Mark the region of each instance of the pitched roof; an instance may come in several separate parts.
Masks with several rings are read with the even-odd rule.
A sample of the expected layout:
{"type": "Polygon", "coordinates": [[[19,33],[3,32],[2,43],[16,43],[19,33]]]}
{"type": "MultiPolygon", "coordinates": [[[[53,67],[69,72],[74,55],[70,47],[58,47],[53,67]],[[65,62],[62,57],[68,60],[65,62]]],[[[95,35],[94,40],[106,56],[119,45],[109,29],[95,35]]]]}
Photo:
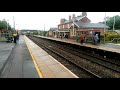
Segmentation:
{"type": "Polygon", "coordinates": [[[58,29],[59,28],[53,27],[52,29],[51,27],[49,31],[54,31],[58,29]]]}
{"type": "Polygon", "coordinates": [[[103,27],[110,28],[106,25],[101,23],[85,23],[79,22],[75,22],[73,23],[79,27],[83,27],[92,28],[105,28],[103,27]]]}
{"type": "Polygon", "coordinates": [[[68,23],[75,21],[78,21],[87,16],[78,16],[74,18],[73,17],[70,21],[68,20],[67,20],[63,23],[58,25],[60,25],[68,23]]]}

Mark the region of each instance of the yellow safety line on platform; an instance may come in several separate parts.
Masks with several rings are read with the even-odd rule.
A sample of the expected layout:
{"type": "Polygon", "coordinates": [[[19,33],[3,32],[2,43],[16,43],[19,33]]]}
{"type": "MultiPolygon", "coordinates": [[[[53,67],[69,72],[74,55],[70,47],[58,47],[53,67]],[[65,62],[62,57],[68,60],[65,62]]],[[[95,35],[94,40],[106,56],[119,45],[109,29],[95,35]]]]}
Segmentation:
{"type": "Polygon", "coordinates": [[[25,42],[29,51],[33,61],[36,69],[40,78],[44,78],[43,77],[38,65],[37,66],[36,60],[33,54],[32,53],[32,52],[27,43],[26,40],[25,36],[24,35],[25,42]]]}

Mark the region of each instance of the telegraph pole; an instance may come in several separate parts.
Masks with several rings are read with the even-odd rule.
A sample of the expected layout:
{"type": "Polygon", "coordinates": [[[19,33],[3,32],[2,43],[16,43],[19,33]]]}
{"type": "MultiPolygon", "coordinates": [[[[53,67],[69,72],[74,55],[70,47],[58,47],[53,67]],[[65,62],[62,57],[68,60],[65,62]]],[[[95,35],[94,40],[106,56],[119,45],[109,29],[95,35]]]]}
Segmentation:
{"type": "Polygon", "coordinates": [[[45,23],[44,25],[44,32],[43,30],[45,36],[45,23]]]}
{"type": "Polygon", "coordinates": [[[105,36],[106,32],[105,34],[106,30],[105,32],[106,26],[106,11],[105,13],[105,21],[104,32],[104,45],[105,43],[105,36]]]}
{"type": "Polygon", "coordinates": [[[44,25],[44,32],[45,30],[45,23],[44,25]]]}
{"type": "Polygon", "coordinates": [[[13,15],[13,19],[14,31],[15,29],[15,19],[13,15]]]}
{"type": "Polygon", "coordinates": [[[114,21],[113,26],[113,30],[114,32],[115,21],[115,17],[114,15],[114,21]]]}
{"type": "MultiPolygon", "coordinates": [[[[8,30],[8,22],[7,22],[7,30],[8,30]]],[[[7,20],[8,21],[8,20],[7,20]]]]}

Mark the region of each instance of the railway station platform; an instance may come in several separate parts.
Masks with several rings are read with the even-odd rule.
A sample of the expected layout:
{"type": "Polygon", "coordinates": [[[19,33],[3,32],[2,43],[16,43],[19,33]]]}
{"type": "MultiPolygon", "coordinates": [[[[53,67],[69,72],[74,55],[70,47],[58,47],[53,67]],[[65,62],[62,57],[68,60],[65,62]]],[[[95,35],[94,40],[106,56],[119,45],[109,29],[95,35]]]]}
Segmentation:
{"type": "Polygon", "coordinates": [[[15,45],[16,44],[12,43],[0,42],[0,75],[1,73],[1,72],[7,60],[15,45]]]}
{"type": "Polygon", "coordinates": [[[27,46],[31,54],[33,60],[37,69],[38,73],[41,78],[78,78],[78,77],[65,67],[55,59],[46,52],[32,41],[28,38],[29,37],[24,36],[27,46]]]}
{"type": "Polygon", "coordinates": [[[33,36],[40,37],[50,39],[58,41],[70,43],[82,46],[93,48],[107,51],[118,53],[120,53],[120,44],[111,44],[113,43],[106,44],[102,44],[94,45],[90,43],[81,44],[78,42],[75,41],[77,40],[68,39],[62,38],[64,39],[50,37],[46,37],[35,35],[33,36]]]}
{"type": "MultiPolygon", "coordinates": [[[[20,36],[19,43],[15,44],[16,43],[12,43],[11,42],[12,46],[9,45],[8,47],[10,48],[14,48],[11,50],[9,51],[11,51],[9,55],[7,55],[7,52],[3,54],[5,54],[5,57],[1,56],[0,57],[4,57],[2,58],[8,57],[6,60],[6,61],[2,67],[1,72],[0,70],[1,74],[0,72],[0,78],[39,78],[39,76],[36,69],[31,57],[31,56],[26,45],[25,41],[23,36],[20,36]]],[[[6,48],[8,46],[4,47],[6,48]]]]}
{"type": "MultiPolygon", "coordinates": [[[[1,57],[0,56],[0,60],[2,63],[0,63],[1,68],[0,73],[0,78],[78,78],[77,76],[60,63],[47,53],[41,48],[28,38],[25,36],[20,35],[19,43],[15,44],[16,43],[11,43],[9,46],[9,50],[8,48],[7,52],[5,53],[0,52],[1,57]],[[3,58],[6,60],[2,60],[1,58],[3,58]],[[3,61],[5,61],[5,63],[3,63],[3,61]],[[2,55],[4,54],[5,56],[2,55]]],[[[3,43],[4,49],[7,49],[7,45],[6,47],[3,43]]],[[[1,46],[0,49],[1,50],[2,50],[1,46]]]]}

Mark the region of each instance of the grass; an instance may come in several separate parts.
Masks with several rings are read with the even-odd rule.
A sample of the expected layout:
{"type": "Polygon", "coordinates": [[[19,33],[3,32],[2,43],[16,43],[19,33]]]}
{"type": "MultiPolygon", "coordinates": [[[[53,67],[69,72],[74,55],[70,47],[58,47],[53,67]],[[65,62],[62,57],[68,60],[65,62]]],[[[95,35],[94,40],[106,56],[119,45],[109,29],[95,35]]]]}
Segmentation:
{"type": "Polygon", "coordinates": [[[102,38],[100,41],[100,44],[104,44],[104,40],[102,38]]]}

